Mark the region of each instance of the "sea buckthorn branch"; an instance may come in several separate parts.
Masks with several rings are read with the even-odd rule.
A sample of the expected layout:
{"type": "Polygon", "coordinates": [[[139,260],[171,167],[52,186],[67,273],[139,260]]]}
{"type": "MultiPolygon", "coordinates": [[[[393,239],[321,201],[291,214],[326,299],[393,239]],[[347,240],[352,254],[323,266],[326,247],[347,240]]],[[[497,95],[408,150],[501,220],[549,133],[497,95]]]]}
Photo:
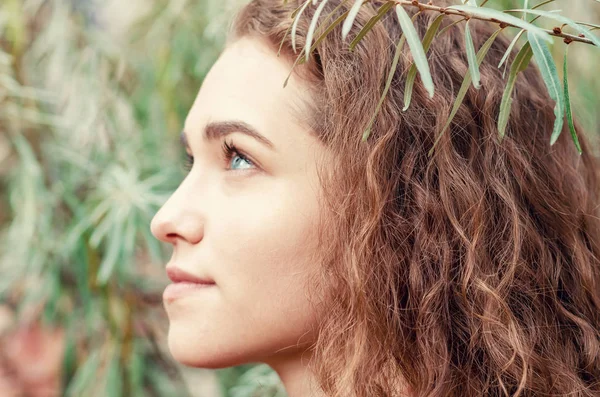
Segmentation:
{"type": "MultiPolygon", "coordinates": [[[[577,22],[559,14],[559,10],[543,11],[537,9],[555,0],[545,0],[530,8],[526,0],[522,9],[496,10],[483,6],[487,0],[478,5],[475,0],[463,1],[463,5],[454,5],[443,7],[434,5],[432,1],[421,3],[416,0],[357,0],[331,23],[323,23],[317,27],[319,16],[327,1],[306,0],[291,14],[294,21],[291,31],[293,44],[295,33],[295,27],[302,13],[311,3],[318,8],[312,18],[305,45],[293,65],[290,75],[297,64],[308,62],[310,55],[325,38],[336,26],[341,24],[342,39],[346,40],[362,6],[368,3],[380,5],[379,9],[354,37],[349,46],[350,52],[387,12],[395,11],[402,29],[393,63],[388,75],[387,82],[375,111],[362,136],[363,142],[370,134],[372,125],[386,95],[387,89],[394,76],[398,56],[404,42],[408,43],[409,49],[413,56],[412,74],[406,79],[404,112],[409,107],[416,69],[421,77],[421,82],[431,98],[434,94],[434,86],[426,54],[429,43],[435,36],[444,15],[454,15],[462,17],[439,31],[438,36],[456,24],[465,21],[465,42],[469,64],[469,68],[446,124],[438,134],[434,144],[429,152],[429,156],[442,135],[451,125],[453,118],[471,83],[476,89],[480,89],[479,76],[479,67],[496,36],[507,27],[513,27],[521,29],[511,43],[498,67],[507,59],[520,36],[526,32],[526,42],[521,50],[522,56],[517,64],[513,58],[509,80],[513,84],[507,84],[504,91],[498,119],[498,133],[499,141],[503,138],[511,108],[512,88],[519,72],[525,70],[532,57],[537,63],[550,97],[554,102],[555,121],[550,142],[551,146],[555,143],[562,131],[564,115],[568,117],[570,131],[579,153],[582,154],[570,113],[570,102],[566,72],[566,60],[564,82],[560,81],[552,55],[548,47],[548,42],[552,43],[552,36],[559,37],[567,44],[576,41],[600,47],[600,39],[591,32],[595,29],[600,29],[600,25],[584,22],[577,22]],[[499,28],[476,53],[469,25],[470,18],[498,24],[499,28]],[[428,28],[423,40],[413,25],[414,17],[426,11],[436,12],[440,14],[428,28]],[[548,30],[532,24],[541,16],[563,24],[548,30]],[[414,7],[418,9],[411,20],[404,8],[414,7]],[[580,34],[576,35],[563,32],[563,28],[567,25],[580,34]],[[522,13],[521,20],[509,13],[522,13]],[[527,14],[536,16],[527,22],[527,14]]],[[[349,0],[345,0],[324,20],[329,20],[343,4],[349,0]]],[[[289,28],[282,40],[282,44],[289,32],[289,28]]],[[[284,84],[288,83],[289,75],[284,84]]]]}
{"type": "MultiPolygon", "coordinates": [[[[464,11],[446,7],[435,6],[431,1],[427,3],[420,3],[415,0],[393,0],[394,3],[404,6],[410,6],[419,8],[420,11],[428,10],[446,14],[447,15],[455,15],[464,17],[467,19],[475,19],[499,24],[500,27],[514,27],[519,28],[518,26],[511,23],[494,18],[480,16],[464,11]]],[[[593,41],[587,38],[583,34],[575,35],[566,33],[559,28],[557,29],[541,29],[549,35],[563,38],[567,44],[574,41],[594,45],[593,41]]],[[[378,4],[383,3],[387,3],[390,1],[374,0],[374,3],[378,4]]],[[[584,23],[579,23],[582,25],[588,25],[584,23]]],[[[551,2],[549,1],[543,3],[545,4],[551,2]]],[[[486,3],[483,1],[482,5],[486,3]]]]}

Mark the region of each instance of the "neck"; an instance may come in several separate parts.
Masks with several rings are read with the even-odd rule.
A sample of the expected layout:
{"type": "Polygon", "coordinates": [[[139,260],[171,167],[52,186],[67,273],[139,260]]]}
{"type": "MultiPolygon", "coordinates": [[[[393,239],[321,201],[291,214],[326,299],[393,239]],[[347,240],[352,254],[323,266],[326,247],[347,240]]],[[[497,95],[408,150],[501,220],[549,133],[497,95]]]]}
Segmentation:
{"type": "MultiPolygon", "coordinates": [[[[263,362],[270,366],[279,376],[286,390],[288,397],[326,397],[325,393],[320,389],[313,374],[308,370],[308,363],[311,356],[310,350],[303,353],[297,353],[284,356],[275,356],[263,362]]],[[[397,390],[400,396],[407,397],[415,397],[416,393],[412,389],[401,376],[398,376],[395,390],[397,390]]]]}
{"type": "Polygon", "coordinates": [[[265,363],[271,367],[277,373],[283,384],[286,390],[288,397],[326,397],[318,386],[313,374],[309,370],[307,366],[311,356],[309,351],[304,352],[282,357],[273,357],[265,363]]]}

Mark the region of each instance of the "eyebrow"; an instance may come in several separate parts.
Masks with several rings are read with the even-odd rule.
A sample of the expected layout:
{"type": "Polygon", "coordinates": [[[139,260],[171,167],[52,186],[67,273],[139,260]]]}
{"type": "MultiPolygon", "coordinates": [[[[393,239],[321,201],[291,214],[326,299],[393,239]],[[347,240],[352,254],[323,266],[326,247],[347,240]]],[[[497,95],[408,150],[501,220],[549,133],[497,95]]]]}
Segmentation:
{"type": "MultiPolygon", "coordinates": [[[[211,122],[205,127],[204,134],[205,139],[210,140],[216,140],[232,133],[238,132],[254,138],[271,149],[275,149],[273,143],[268,139],[256,131],[257,130],[246,122],[235,120],[231,121],[211,122]]],[[[189,145],[186,132],[182,130],[180,137],[181,144],[186,148],[189,148],[189,145]]]]}

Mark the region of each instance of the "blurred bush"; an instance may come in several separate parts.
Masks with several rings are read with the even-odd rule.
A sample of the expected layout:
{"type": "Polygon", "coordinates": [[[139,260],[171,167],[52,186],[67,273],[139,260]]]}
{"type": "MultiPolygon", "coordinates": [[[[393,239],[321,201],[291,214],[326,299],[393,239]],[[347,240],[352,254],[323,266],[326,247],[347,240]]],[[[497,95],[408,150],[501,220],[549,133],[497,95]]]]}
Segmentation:
{"type": "MultiPolygon", "coordinates": [[[[164,347],[167,322],[162,306],[161,292],[166,282],[164,266],[169,254],[148,231],[151,218],[182,178],[182,154],[177,138],[202,80],[222,48],[231,12],[243,2],[239,0],[218,1],[152,0],[98,2],[78,0],[3,0],[0,4],[0,220],[1,233],[0,278],[1,340],[0,379],[11,377],[6,393],[32,392],[26,373],[51,343],[60,347],[61,378],[58,385],[47,386],[46,393],[74,396],[190,396],[180,372],[164,347]],[[9,346],[29,346],[30,362],[23,348],[11,356],[9,346]]],[[[218,372],[222,389],[246,388],[236,396],[250,396],[258,387],[242,377],[250,365],[218,372]]]]}
{"type": "MultiPolygon", "coordinates": [[[[172,361],[164,345],[167,320],[161,305],[161,292],[165,284],[164,267],[168,254],[148,231],[151,218],[182,178],[182,151],[177,138],[203,78],[221,50],[232,11],[247,0],[150,0],[94,2],[90,0],[1,0],[0,13],[0,347],[17,346],[14,341],[22,341],[32,349],[40,342],[49,340],[61,347],[59,385],[46,387],[68,396],[190,396],[180,370],[172,361]]],[[[570,72],[574,110],[587,130],[597,134],[600,124],[598,113],[600,82],[594,78],[600,58],[590,46],[574,45],[570,72]]],[[[238,397],[285,395],[277,377],[266,365],[248,365],[216,371],[222,395],[238,397]]],[[[575,19],[599,20],[599,3],[581,1],[575,19]]],[[[3,379],[16,374],[3,372],[3,363],[10,361],[7,348],[0,350],[0,395],[3,379]]],[[[553,48],[558,58],[564,47],[560,42],[553,48]]],[[[521,6],[515,2],[499,1],[499,6],[521,6]]],[[[42,356],[33,351],[33,361],[42,356]]],[[[21,387],[12,381],[8,387],[21,387]]]]}

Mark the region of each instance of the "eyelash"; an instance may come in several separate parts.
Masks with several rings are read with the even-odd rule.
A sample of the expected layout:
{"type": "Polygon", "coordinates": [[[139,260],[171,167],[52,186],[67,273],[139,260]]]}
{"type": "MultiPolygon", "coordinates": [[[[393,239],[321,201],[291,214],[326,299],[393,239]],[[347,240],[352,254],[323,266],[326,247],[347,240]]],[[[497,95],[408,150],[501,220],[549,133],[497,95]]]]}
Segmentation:
{"type": "MultiPolygon", "coordinates": [[[[242,159],[250,164],[255,164],[246,157],[244,153],[237,148],[233,142],[228,143],[225,139],[222,145],[222,153],[225,161],[228,165],[235,154],[242,159]]],[[[193,166],[194,160],[193,156],[186,153],[185,169],[189,172],[193,166]]]]}

